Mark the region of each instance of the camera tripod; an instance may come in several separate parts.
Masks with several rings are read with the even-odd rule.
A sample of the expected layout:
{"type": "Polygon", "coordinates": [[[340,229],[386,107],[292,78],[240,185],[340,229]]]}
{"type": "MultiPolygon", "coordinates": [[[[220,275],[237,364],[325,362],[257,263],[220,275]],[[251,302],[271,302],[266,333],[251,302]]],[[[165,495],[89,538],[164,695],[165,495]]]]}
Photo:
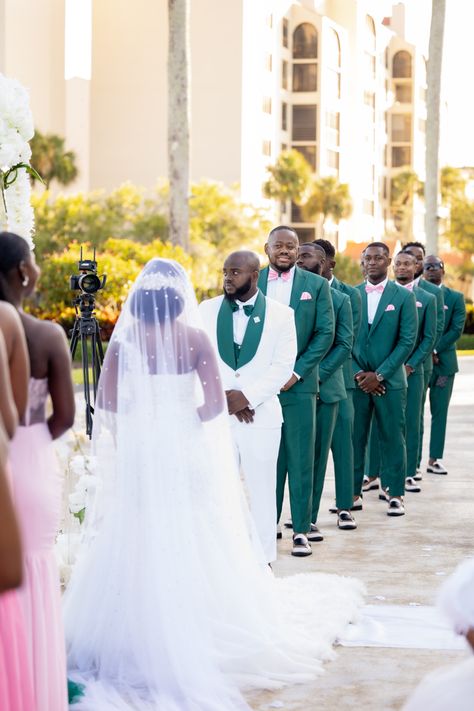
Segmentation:
{"type": "Polygon", "coordinates": [[[82,363],[84,396],[86,404],[85,416],[86,420],[86,434],[91,438],[93,422],[92,417],[96,400],[97,386],[104,357],[100,334],[100,328],[94,313],[95,305],[95,298],[93,294],[82,293],[73,301],[76,311],[76,319],[71,334],[70,351],[73,359],[75,355],[78,343],[80,342],[82,363]],[[90,366],[92,373],[93,399],[94,407],[91,403],[89,368],[90,366]],[[90,362],[88,347],[90,343],[90,362]]]}

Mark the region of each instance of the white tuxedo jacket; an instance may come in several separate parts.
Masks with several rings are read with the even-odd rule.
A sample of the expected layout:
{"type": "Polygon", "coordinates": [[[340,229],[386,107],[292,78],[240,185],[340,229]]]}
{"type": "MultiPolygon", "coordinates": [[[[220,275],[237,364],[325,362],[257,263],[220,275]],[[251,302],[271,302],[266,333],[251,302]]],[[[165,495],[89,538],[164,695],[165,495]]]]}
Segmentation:
{"type": "MultiPolygon", "coordinates": [[[[297,343],[293,309],[266,297],[266,305],[265,320],[259,345],[252,360],[235,371],[220,358],[217,340],[217,317],[224,297],[220,296],[201,303],[199,307],[205,329],[215,349],[223,384],[224,390],[241,390],[255,411],[254,422],[246,427],[259,428],[267,428],[280,427],[283,420],[280,403],[277,396],[281,388],[291,378],[297,353],[297,343]]],[[[231,425],[239,425],[237,418],[234,414],[231,418],[231,425]]]]}

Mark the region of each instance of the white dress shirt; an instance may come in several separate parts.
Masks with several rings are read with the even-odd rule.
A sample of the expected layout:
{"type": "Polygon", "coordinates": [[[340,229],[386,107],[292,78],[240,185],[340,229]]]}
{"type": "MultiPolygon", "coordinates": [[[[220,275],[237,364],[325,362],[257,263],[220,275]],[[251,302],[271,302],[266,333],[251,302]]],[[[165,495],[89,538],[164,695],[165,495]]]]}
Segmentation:
{"type": "MultiPolygon", "coordinates": [[[[371,293],[367,293],[368,323],[371,325],[373,322],[380,300],[382,296],[382,293],[375,291],[371,293]]],[[[388,282],[388,277],[377,286],[383,286],[384,289],[388,282]]],[[[368,281],[367,283],[368,286],[376,286],[369,283],[368,281]]]]}
{"type": "Polygon", "coordinates": [[[334,276],[331,276],[331,279],[329,280],[328,281],[330,287],[331,287],[334,280],[334,276]]]}
{"type": "Polygon", "coordinates": [[[417,277],[414,280],[414,284],[417,288],[419,286],[419,282],[421,277],[421,275],[417,277]]]}
{"type": "Polygon", "coordinates": [[[244,302],[242,302],[236,299],[235,303],[239,306],[239,310],[233,312],[233,333],[234,341],[237,345],[241,346],[243,342],[249,318],[245,313],[242,306],[250,305],[254,305],[258,295],[258,291],[251,298],[244,302]]]}
{"type": "Polygon", "coordinates": [[[292,289],[295,270],[294,265],[290,270],[290,277],[285,281],[280,277],[277,279],[267,281],[267,296],[289,307],[292,289]]]}

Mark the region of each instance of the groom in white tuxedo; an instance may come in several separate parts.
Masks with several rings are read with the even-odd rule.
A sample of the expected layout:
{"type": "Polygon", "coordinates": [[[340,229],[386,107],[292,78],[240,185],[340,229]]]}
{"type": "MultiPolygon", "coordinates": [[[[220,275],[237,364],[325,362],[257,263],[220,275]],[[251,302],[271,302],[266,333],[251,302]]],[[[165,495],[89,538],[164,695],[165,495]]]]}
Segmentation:
{"type": "Polygon", "coordinates": [[[258,256],[251,251],[241,251],[230,254],[223,265],[224,295],[200,303],[200,310],[205,328],[216,350],[230,417],[235,452],[244,477],[253,517],[268,563],[276,559],[276,468],[281,434],[282,414],[278,393],[292,375],[297,352],[296,334],[293,311],[288,307],[264,296],[257,286],[260,266],[258,256]]]}

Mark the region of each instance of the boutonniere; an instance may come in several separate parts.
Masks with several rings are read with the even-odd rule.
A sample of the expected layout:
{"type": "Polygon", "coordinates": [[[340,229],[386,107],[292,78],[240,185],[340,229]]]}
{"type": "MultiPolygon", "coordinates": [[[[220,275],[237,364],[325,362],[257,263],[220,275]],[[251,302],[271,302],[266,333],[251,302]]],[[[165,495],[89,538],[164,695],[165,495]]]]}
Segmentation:
{"type": "Polygon", "coordinates": [[[391,311],[395,311],[395,306],[392,304],[388,304],[385,310],[386,312],[391,311]]]}
{"type": "Polygon", "coordinates": [[[312,300],[312,297],[310,293],[306,291],[303,291],[301,295],[300,300],[312,300]]]}
{"type": "Polygon", "coordinates": [[[420,308],[422,307],[422,303],[418,301],[416,301],[416,305],[419,309],[420,308]]]}
{"type": "Polygon", "coordinates": [[[253,316],[253,319],[255,323],[259,323],[261,319],[260,318],[259,316],[255,316],[254,318],[253,316]]]}

